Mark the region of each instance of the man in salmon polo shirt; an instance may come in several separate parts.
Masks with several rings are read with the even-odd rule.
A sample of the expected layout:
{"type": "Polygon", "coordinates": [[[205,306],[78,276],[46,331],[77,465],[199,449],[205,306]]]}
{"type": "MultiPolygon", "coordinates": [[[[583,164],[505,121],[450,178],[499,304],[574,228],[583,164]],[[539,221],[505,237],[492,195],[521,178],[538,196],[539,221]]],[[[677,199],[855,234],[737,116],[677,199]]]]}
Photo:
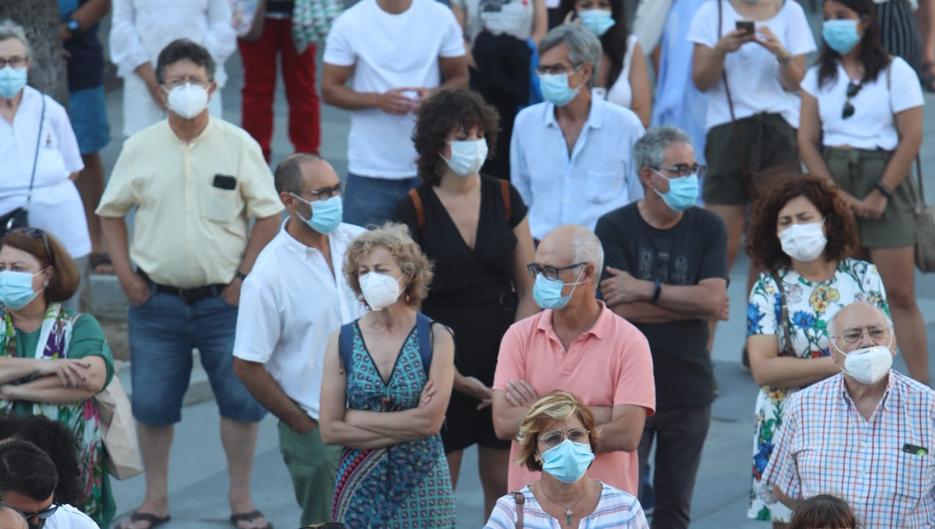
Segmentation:
{"type": "Polygon", "coordinates": [[[502,339],[494,381],[493,418],[496,433],[502,439],[512,439],[508,482],[509,490],[517,490],[538,480],[540,475],[517,464],[518,445],[514,439],[527,409],[539,396],[555,390],[567,391],[575,394],[591,407],[597,421],[597,454],[586,475],[636,496],[638,491],[638,447],[646,417],[655,413],[655,390],[651,355],[647,340],[637,328],[610,310],[595,296],[603,265],[603,249],[597,237],[586,227],[567,225],[556,228],[543,239],[537,249],[534,262],[528,265],[528,272],[535,278],[534,297],[543,312],[513,324],[502,339]]]}

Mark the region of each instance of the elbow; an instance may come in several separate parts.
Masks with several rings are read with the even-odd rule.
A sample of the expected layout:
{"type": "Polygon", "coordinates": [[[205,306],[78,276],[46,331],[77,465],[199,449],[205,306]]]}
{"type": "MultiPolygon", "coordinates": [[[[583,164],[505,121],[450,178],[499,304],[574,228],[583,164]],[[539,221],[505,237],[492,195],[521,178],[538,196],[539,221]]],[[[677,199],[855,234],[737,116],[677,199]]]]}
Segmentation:
{"type": "Polygon", "coordinates": [[[754,381],[758,386],[762,386],[771,385],[775,382],[772,376],[770,376],[769,370],[764,367],[766,366],[759,365],[751,361],[751,374],[754,381]]]}
{"type": "Polygon", "coordinates": [[[322,97],[322,101],[329,105],[337,106],[334,91],[334,86],[330,83],[323,83],[321,90],[322,97]]]}
{"type": "Polygon", "coordinates": [[[505,424],[503,420],[498,420],[495,416],[493,420],[495,433],[498,439],[505,441],[512,441],[515,437],[517,433],[516,429],[510,425],[505,424]]]}
{"type": "Polygon", "coordinates": [[[319,423],[319,432],[322,442],[327,445],[336,445],[341,443],[335,431],[334,425],[333,421],[322,419],[319,423]]]}
{"type": "Polygon", "coordinates": [[[444,415],[440,419],[430,419],[425,421],[418,429],[420,436],[426,438],[440,434],[444,421],[444,415]]]}
{"type": "Polygon", "coordinates": [[[250,365],[251,363],[235,357],[233,360],[233,370],[238,379],[246,386],[247,381],[249,378],[252,366],[250,365]]]}

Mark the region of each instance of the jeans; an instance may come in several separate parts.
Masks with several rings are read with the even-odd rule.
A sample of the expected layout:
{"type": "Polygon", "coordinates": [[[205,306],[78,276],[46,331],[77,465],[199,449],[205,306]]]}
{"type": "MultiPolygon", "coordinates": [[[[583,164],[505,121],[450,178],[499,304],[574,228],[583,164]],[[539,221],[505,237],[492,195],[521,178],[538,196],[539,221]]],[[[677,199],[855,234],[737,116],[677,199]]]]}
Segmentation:
{"type": "Polygon", "coordinates": [[[344,222],[364,227],[375,226],[390,220],[397,204],[404,198],[409,191],[420,184],[420,180],[415,177],[403,179],[389,179],[366,177],[348,173],[344,198],[344,222]]]}

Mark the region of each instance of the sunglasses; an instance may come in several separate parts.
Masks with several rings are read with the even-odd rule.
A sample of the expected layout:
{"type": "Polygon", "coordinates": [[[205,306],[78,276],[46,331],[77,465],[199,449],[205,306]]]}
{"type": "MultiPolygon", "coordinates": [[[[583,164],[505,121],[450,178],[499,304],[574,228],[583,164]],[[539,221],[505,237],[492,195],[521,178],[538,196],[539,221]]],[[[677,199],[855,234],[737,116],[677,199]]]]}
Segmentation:
{"type": "Polygon", "coordinates": [[[47,259],[50,266],[55,266],[54,255],[51,250],[46,232],[40,229],[28,227],[24,228],[16,228],[9,231],[6,233],[11,234],[24,235],[33,238],[42,240],[45,250],[47,259]]]}
{"type": "Polygon", "coordinates": [[[862,88],[862,83],[850,82],[847,87],[845,104],[842,110],[842,119],[847,119],[853,116],[857,109],[853,105],[850,100],[858,94],[862,88]]]}
{"type": "Polygon", "coordinates": [[[20,511],[23,517],[29,520],[36,518],[40,520],[46,520],[52,516],[53,516],[60,506],[54,503],[47,508],[41,511],[32,512],[28,512],[20,511]]]}

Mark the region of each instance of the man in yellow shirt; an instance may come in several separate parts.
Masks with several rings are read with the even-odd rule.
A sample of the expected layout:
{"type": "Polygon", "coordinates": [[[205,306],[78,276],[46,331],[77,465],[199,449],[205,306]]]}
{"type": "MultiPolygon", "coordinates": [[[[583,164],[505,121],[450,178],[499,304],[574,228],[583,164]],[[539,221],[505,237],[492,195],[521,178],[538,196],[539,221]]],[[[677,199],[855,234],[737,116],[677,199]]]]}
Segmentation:
{"type": "Polygon", "coordinates": [[[260,251],[277,234],[282,206],[258,144],[244,130],[207,114],[207,103],[216,89],[213,59],[204,47],[182,38],[169,44],[159,55],[156,73],[168,111],[168,118],[127,139],[97,210],[118,279],[130,302],[129,317],[133,413],[139,424],[139,438],[146,473],[147,491],[141,506],[121,524],[121,529],[150,529],[168,520],[167,474],[174,424],[180,421],[182,400],[190,378],[193,347],[198,349],[217,401],[221,417],[221,440],[227,456],[230,479],[231,521],[240,529],[257,529],[270,526],[252,503],[249,483],[258,425],[265,413],[232,372],[232,354],[241,284],[260,251]],[[129,249],[125,217],[131,208],[136,208],[132,244],[129,249]],[[249,219],[256,219],[250,232],[249,219]]]}

